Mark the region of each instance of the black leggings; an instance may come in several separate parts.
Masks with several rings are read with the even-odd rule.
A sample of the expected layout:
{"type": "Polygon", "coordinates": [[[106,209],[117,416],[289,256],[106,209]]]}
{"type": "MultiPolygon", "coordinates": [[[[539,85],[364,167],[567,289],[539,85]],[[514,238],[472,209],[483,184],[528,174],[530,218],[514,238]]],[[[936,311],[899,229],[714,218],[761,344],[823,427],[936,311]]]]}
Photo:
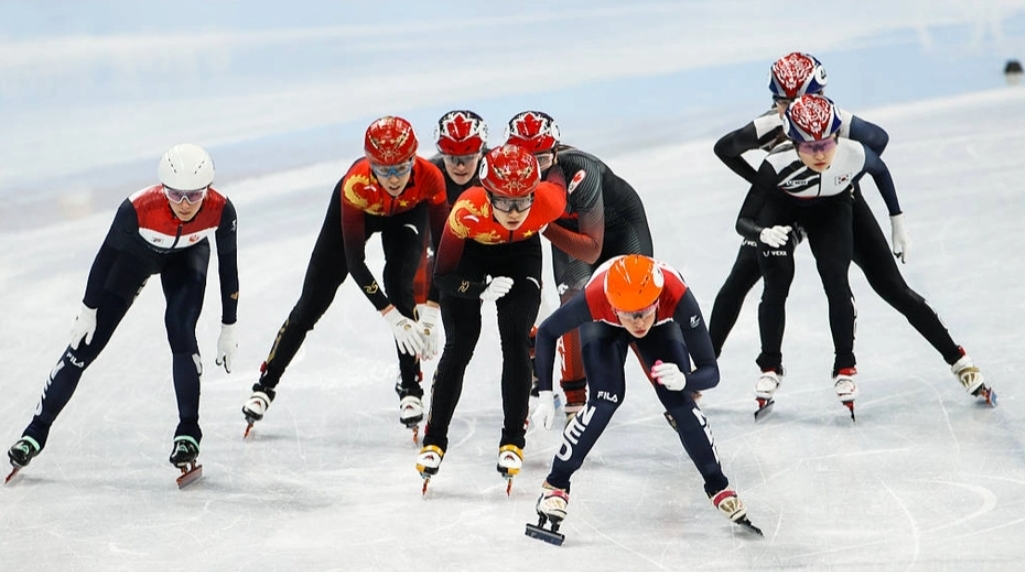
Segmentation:
{"type": "MultiPolygon", "coordinates": [[[[189,436],[200,442],[202,435],[199,423],[200,379],[202,367],[195,331],[202,308],[206,286],[206,275],[210,253],[209,242],[204,242],[180,252],[169,255],[159,272],[166,304],[165,325],[172,356],[172,369],[179,419],[174,436],[189,436]]],[[[104,281],[107,286],[96,309],[96,327],[91,343],[80,342],[77,350],[68,346],[50,373],[34,417],[23,433],[45,446],[51,426],[73,395],[83,373],[101,353],[148,279],[136,271],[142,263],[135,263],[130,255],[122,254],[104,281]],[[128,297],[114,292],[130,293],[128,297]]]]}
{"type": "MultiPolygon", "coordinates": [[[[941,355],[949,365],[961,358],[959,348],[935,312],[919,294],[909,287],[900,272],[885,236],[859,188],[855,190],[853,208],[853,227],[854,245],[852,261],[861,268],[870,286],[885,301],[904,316],[908,321],[941,355]]],[[[746,295],[762,277],[758,263],[758,250],[756,242],[744,240],[730,274],[716,296],[709,323],[709,330],[716,356],[720,355],[724,344],[738,317],[746,295]]]]}
{"type": "MultiPolygon", "coordinates": [[[[504,421],[499,445],[511,444],[521,448],[525,447],[524,428],[528,413],[531,376],[528,335],[536,318],[540,304],[540,281],[542,266],[540,242],[536,234],[532,239],[515,243],[487,246],[467,241],[458,270],[459,275],[470,281],[483,281],[486,276],[506,276],[515,280],[512,289],[495,302],[502,354],[501,389],[504,421]]],[[[480,335],[482,301],[478,298],[465,298],[443,293],[440,305],[446,337],[445,345],[434,376],[430,408],[423,443],[447,449],[449,427],[463,387],[465,371],[472,357],[480,335]]]]}
{"type": "MultiPolygon", "coordinates": [[[[339,287],[348,276],[341,225],[341,204],[340,193],[334,191],[308,265],[300,298],[279,330],[265,364],[259,383],[274,389],[308,334],[331,305],[339,287]]],[[[385,260],[382,281],[389,299],[400,313],[410,319],[415,319],[414,306],[413,282],[423,249],[422,235],[425,224],[425,206],[422,204],[412,210],[390,217],[366,216],[366,238],[380,231],[385,260]]],[[[396,390],[402,396],[409,394],[420,397],[423,393],[420,383],[420,364],[418,358],[403,353],[396,348],[402,380],[396,390]]]]}
{"type": "MultiPolygon", "coordinates": [[[[768,202],[759,219],[759,224],[769,226],[776,224],[800,224],[808,234],[808,240],[816,261],[816,267],[827,297],[830,328],[835,353],[833,375],[842,369],[854,367],[856,363],[853,351],[856,311],[848,280],[849,268],[853,249],[851,200],[849,196],[837,196],[811,206],[797,206],[782,200],[768,202]]],[[[791,241],[783,247],[777,249],[763,245],[760,249],[759,262],[764,280],[763,294],[759,307],[759,326],[762,348],[756,362],[763,371],[773,370],[782,373],[782,343],[785,326],[785,306],[794,275],[793,252],[795,241],[791,241]]]]}

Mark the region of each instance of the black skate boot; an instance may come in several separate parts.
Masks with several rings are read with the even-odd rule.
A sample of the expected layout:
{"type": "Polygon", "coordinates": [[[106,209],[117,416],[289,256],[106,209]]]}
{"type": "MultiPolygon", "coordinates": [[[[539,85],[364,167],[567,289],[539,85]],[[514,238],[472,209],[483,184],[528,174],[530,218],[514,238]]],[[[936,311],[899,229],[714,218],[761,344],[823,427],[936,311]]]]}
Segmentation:
{"type": "Polygon", "coordinates": [[[5,478],[5,483],[9,482],[18,472],[22,468],[28,465],[32,459],[39,454],[41,447],[37,441],[31,437],[23,436],[9,449],[8,454],[12,469],[11,473],[5,478]]]}
{"type": "Polygon", "coordinates": [[[181,470],[181,475],[177,480],[179,488],[183,488],[198,479],[202,476],[202,466],[197,464],[196,460],[199,453],[199,444],[193,437],[183,436],[176,436],[173,443],[174,447],[170,456],[169,462],[181,470]]]}

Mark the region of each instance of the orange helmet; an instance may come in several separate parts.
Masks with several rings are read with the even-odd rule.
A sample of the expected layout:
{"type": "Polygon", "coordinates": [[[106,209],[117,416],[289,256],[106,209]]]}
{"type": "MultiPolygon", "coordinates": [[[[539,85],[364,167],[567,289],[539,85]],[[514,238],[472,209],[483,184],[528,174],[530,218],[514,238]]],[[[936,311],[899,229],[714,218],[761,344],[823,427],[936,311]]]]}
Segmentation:
{"type": "Polygon", "coordinates": [[[397,165],[408,161],[414,157],[418,148],[418,141],[411,124],[403,118],[394,116],[384,116],[374,121],[367,129],[365,135],[365,153],[369,160],[380,165],[397,165]]]}
{"type": "Polygon", "coordinates": [[[610,267],[605,275],[604,289],[607,299],[614,309],[629,312],[637,311],[649,307],[655,303],[661,294],[664,284],[664,277],[661,270],[652,258],[638,254],[631,254],[619,258],[610,267]]]}

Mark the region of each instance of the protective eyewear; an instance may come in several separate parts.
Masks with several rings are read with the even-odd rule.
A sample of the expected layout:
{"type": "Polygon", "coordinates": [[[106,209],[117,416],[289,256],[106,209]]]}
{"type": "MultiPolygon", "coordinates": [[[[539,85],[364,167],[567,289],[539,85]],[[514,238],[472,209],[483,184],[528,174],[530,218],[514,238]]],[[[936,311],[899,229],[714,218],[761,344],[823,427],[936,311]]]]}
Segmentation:
{"type": "Polygon", "coordinates": [[[795,141],[798,152],[806,154],[816,154],[829,152],[837,146],[837,141],[836,137],[828,137],[830,138],[818,141],[795,141]]]}
{"type": "Polygon", "coordinates": [[[442,156],[445,163],[453,166],[472,165],[478,158],[480,154],[478,153],[472,153],[474,154],[462,155],[444,155],[442,156]]]}
{"type": "Polygon", "coordinates": [[[545,170],[549,168],[553,165],[554,161],[554,152],[548,151],[550,152],[537,153],[533,155],[538,162],[540,170],[545,170]]]}
{"type": "Polygon", "coordinates": [[[498,211],[507,213],[515,211],[519,212],[523,212],[529,209],[534,201],[534,194],[532,193],[524,197],[520,197],[514,198],[497,196],[490,192],[487,193],[489,201],[494,209],[498,211]]]}
{"type": "Polygon", "coordinates": [[[205,197],[207,193],[208,187],[200,189],[188,191],[184,191],[164,186],[164,193],[166,198],[172,203],[179,204],[186,200],[190,204],[196,204],[202,201],[205,197]]]}
{"type": "Polygon", "coordinates": [[[657,310],[658,304],[657,302],[650,306],[634,311],[624,311],[613,308],[614,313],[621,319],[641,320],[650,316],[657,310]]]}
{"type": "Polygon", "coordinates": [[[371,170],[378,179],[384,179],[392,177],[401,177],[410,172],[414,164],[414,160],[412,160],[396,165],[379,165],[371,163],[371,170]]]}

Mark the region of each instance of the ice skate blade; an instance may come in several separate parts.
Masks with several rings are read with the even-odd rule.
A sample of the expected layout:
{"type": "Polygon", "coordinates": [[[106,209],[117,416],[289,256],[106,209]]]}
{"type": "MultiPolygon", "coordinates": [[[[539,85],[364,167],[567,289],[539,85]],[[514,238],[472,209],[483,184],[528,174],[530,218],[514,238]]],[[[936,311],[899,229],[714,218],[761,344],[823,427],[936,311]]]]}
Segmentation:
{"type": "Polygon", "coordinates": [[[997,396],[996,392],[984,385],[979,388],[975,394],[982,402],[991,407],[997,407],[997,396]]]}
{"type": "Polygon", "coordinates": [[[761,398],[757,399],[759,405],[758,409],[754,413],[754,417],[756,422],[771,412],[775,403],[773,399],[765,400],[761,398]]]}
{"type": "Polygon", "coordinates": [[[854,409],[854,400],[847,401],[843,402],[842,401],[842,405],[848,409],[850,413],[850,415],[852,422],[856,422],[855,414],[854,409]]]}
{"type": "Polygon", "coordinates": [[[193,483],[201,478],[203,474],[203,466],[193,462],[187,467],[180,467],[182,474],[175,480],[180,490],[193,483]]]}
{"type": "Polygon", "coordinates": [[[532,538],[557,546],[561,546],[564,542],[565,536],[557,531],[558,525],[552,524],[552,530],[544,529],[542,524],[534,525],[527,522],[525,530],[525,535],[532,538]]]}
{"type": "Polygon", "coordinates": [[[12,470],[6,477],[4,481],[5,485],[9,483],[20,471],[21,467],[16,466],[12,466],[12,470]]]}
{"type": "Polygon", "coordinates": [[[424,496],[426,495],[428,487],[430,480],[431,477],[428,475],[422,475],[423,477],[423,482],[421,494],[424,496]]]}
{"type": "Polygon", "coordinates": [[[254,426],[254,422],[252,421],[248,421],[248,423],[246,427],[244,432],[243,439],[247,439],[250,434],[250,433],[254,426]]]}
{"type": "Polygon", "coordinates": [[[419,425],[414,425],[410,427],[412,434],[412,438],[414,445],[419,445],[419,425]]]}
{"type": "Polygon", "coordinates": [[[739,526],[745,530],[759,536],[764,537],[762,530],[757,527],[753,525],[747,517],[744,517],[734,522],[739,526]]]}

